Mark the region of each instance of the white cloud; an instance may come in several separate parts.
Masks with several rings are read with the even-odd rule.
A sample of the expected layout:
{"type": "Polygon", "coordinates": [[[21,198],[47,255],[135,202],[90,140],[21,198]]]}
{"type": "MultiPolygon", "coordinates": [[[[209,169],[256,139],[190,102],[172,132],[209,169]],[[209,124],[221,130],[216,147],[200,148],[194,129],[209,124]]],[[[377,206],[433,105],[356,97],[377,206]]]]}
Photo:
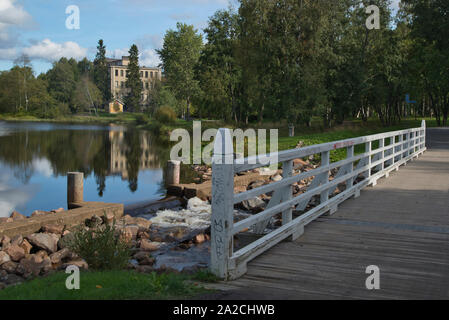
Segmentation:
{"type": "Polygon", "coordinates": [[[0,59],[9,60],[13,59],[17,57],[17,51],[15,48],[11,48],[1,49],[0,47],[0,59]]]}
{"type": "Polygon", "coordinates": [[[35,171],[48,178],[52,176],[53,175],[53,171],[52,166],[49,160],[44,158],[40,158],[42,159],[34,159],[32,165],[35,171]]]}
{"type": "Polygon", "coordinates": [[[87,48],[82,48],[75,42],[70,41],[62,43],[63,44],[53,42],[49,39],[44,39],[44,40],[23,49],[23,53],[28,55],[31,59],[40,59],[51,62],[58,60],[63,57],[69,58],[73,58],[77,60],[80,60],[87,56],[87,48]]]}
{"type": "Polygon", "coordinates": [[[18,36],[12,28],[25,28],[33,26],[34,22],[30,14],[25,11],[22,6],[16,3],[16,0],[0,0],[0,49],[10,49],[14,47],[17,43],[18,36]]]}

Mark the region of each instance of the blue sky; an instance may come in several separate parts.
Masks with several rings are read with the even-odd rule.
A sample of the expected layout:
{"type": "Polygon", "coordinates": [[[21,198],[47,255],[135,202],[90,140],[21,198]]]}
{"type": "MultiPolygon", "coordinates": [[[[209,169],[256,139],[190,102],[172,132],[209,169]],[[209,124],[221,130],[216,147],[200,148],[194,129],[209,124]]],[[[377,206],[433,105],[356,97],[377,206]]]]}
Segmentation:
{"type": "Polygon", "coordinates": [[[228,8],[229,3],[235,4],[235,0],[51,0],[0,0],[0,70],[5,70],[11,67],[15,58],[22,53],[27,53],[32,59],[32,63],[37,75],[51,67],[51,62],[65,56],[79,59],[85,56],[91,59],[95,56],[97,42],[100,38],[104,39],[108,52],[108,56],[119,57],[126,54],[133,42],[137,44],[141,53],[141,65],[154,66],[160,62],[154,50],[161,47],[164,34],[169,28],[174,29],[178,21],[192,24],[201,31],[207,24],[208,18],[213,15],[216,10],[228,8]],[[77,5],[80,11],[80,30],[70,30],[66,28],[66,20],[69,16],[66,12],[66,8],[71,5],[77,5]]]}
{"type": "MultiPolygon", "coordinates": [[[[193,24],[200,32],[207,24],[208,19],[217,9],[225,9],[231,4],[237,6],[236,0],[0,0],[0,70],[8,70],[13,64],[13,60],[22,53],[26,53],[31,59],[36,74],[44,72],[51,67],[51,63],[63,56],[72,57],[78,60],[86,56],[90,59],[94,57],[98,40],[104,39],[110,57],[120,57],[126,54],[133,42],[137,44],[141,53],[140,59],[141,65],[156,66],[159,62],[155,49],[160,48],[166,30],[175,28],[178,21],[193,24]],[[80,30],[70,30],[66,28],[66,20],[69,16],[66,12],[66,7],[76,5],[80,11],[80,30]]],[[[398,0],[393,0],[393,7],[397,7],[398,0]]]]}

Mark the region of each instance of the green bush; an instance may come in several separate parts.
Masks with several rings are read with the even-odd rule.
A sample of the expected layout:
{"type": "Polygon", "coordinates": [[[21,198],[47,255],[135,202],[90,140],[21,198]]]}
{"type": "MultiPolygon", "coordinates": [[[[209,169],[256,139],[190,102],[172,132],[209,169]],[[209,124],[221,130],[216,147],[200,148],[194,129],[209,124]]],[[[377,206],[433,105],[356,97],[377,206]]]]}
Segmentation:
{"type": "Polygon", "coordinates": [[[148,123],[150,120],[148,115],[146,114],[140,114],[136,116],[136,123],[139,125],[143,125],[148,124],[148,123]]]}
{"type": "Polygon", "coordinates": [[[176,114],[174,110],[171,107],[167,106],[161,106],[156,110],[154,114],[154,118],[158,121],[162,123],[172,123],[176,121],[176,114]]]}
{"type": "Polygon", "coordinates": [[[92,228],[87,229],[83,226],[74,231],[73,235],[68,243],[68,247],[82,258],[88,263],[90,269],[97,270],[118,270],[127,267],[131,254],[130,248],[127,243],[120,239],[118,232],[116,232],[115,224],[105,224],[92,228]]]}

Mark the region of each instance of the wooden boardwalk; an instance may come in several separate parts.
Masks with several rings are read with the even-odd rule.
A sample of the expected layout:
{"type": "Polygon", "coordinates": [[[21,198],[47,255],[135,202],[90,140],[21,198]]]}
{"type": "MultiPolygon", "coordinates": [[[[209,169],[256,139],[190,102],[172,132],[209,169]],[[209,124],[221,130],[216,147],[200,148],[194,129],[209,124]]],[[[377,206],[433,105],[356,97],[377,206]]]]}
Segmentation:
{"type": "Polygon", "coordinates": [[[377,186],[364,189],[359,198],[345,200],[334,215],[319,218],[308,225],[303,236],[294,242],[282,242],[249,263],[247,275],[237,280],[219,284],[220,292],[203,297],[207,299],[428,299],[449,299],[449,129],[429,129],[427,145],[429,149],[418,159],[408,163],[397,172],[392,172],[389,178],[379,180],[377,186]],[[369,275],[365,271],[368,265],[377,265],[380,270],[380,290],[367,290],[364,281],[369,275]]]}

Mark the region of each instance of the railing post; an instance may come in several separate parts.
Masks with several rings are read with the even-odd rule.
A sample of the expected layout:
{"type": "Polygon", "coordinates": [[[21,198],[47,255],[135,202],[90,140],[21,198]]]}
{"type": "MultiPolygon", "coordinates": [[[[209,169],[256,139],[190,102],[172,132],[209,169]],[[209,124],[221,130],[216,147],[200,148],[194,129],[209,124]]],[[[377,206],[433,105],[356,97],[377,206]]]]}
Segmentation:
{"type": "MultiPolygon", "coordinates": [[[[347,147],[347,158],[353,158],[354,156],[354,147],[353,145],[347,147]]],[[[346,188],[348,189],[352,187],[353,186],[354,178],[353,176],[346,181],[346,188]]],[[[352,162],[347,166],[349,167],[348,172],[348,173],[352,173],[354,168],[353,162],[352,162]]]]}
{"type": "MultiPolygon", "coordinates": [[[[383,151],[378,154],[380,154],[379,159],[379,160],[383,161],[378,165],[376,166],[376,170],[378,171],[382,171],[384,168],[384,161],[383,163],[384,155],[384,151],[383,151]]],[[[382,139],[379,139],[379,149],[384,147],[384,138],[380,138],[382,139]]]]}
{"type": "Polygon", "coordinates": [[[424,120],[422,120],[421,125],[422,130],[421,133],[421,141],[420,148],[421,150],[425,148],[426,136],[426,121],[424,120]]]}
{"type": "Polygon", "coordinates": [[[234,166],[232,136],[230,130],[222,127],[217,133],[214,144],[214,153],[212,161],[212,205],[211,228],[211,258],[210,269],[213,274],[225,280],[229,278],[229,259],[233,252],[233,238],[232,234],[233,222],[234,175],[234,166]]]}
{"type": "MultiPolygon", "coordinates": [[[[330,163],[330,151],[325,151],[321,153],[321,166],[328,166],[330,163]]],[[[326,202],[329,198],[329,189],[327,189],[320,193],[320,203],[322,203],[326,202]]],[[[324,183],[328,183],[329,179],[329,171],[326,171],[326,172],[322,174],[324,183]]]]}
{"type": "MultiPolygon", "coordinates": [[[[293,173],[293,160],[291,160],[283,162],[283,171],[282,175],[284,179],[290,177],[292,177],[293,173]]],[[[291,208],[282,212],[282,223],[283,225],[288,223],[293,220],[292,219],[292,208],[291,208]]],[[[283,191],[284,193],[283,200],[286,201],[291,200],[293,195],[292,194],[292,185],[290,185],[285,187],[283,191]]]]}
{"type": "MultiPolygon", "coordinates": [[[[369,154],[367,160],[368,169],[364,174],[365,178],[369,178],[371,175],[371,155],[369,154]]],[[[366,153],[371,153],[372,149],[372,142],[370,141],[365,143],[365,151],[366,153]]]]}

